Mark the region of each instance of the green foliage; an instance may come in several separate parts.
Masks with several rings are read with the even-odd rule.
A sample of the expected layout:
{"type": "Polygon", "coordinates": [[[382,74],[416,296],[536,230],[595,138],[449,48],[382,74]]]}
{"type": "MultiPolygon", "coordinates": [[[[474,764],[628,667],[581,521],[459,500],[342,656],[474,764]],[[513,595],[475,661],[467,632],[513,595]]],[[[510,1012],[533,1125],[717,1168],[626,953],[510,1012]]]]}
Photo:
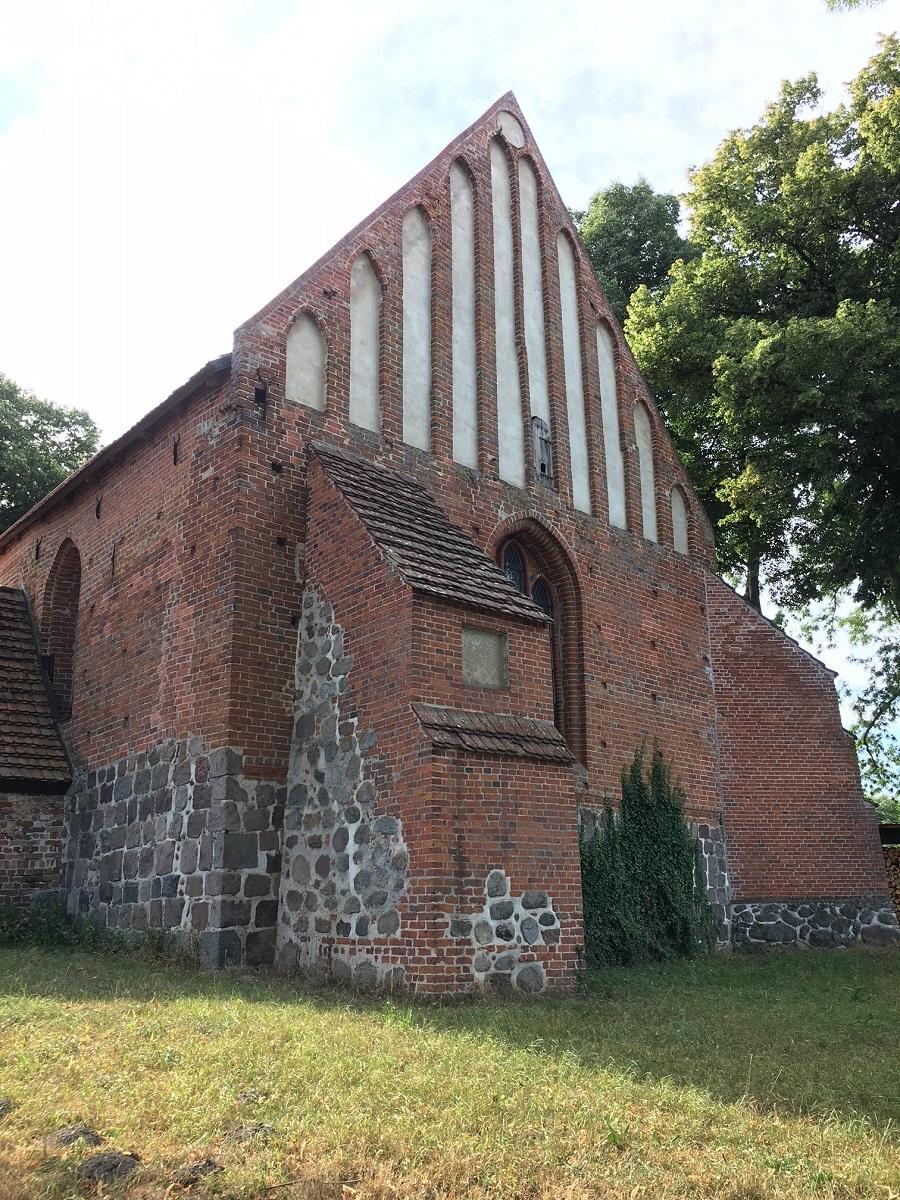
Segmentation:
{"type": "Polygon", "coordinates": [[[712,946],[716,931],[715,918],[699,877],[696,844],[684,820],[684,791],[672,782],[670,770],[659,749],[655,747],[649,772],[644,772],[644,750],[638,751],[631,766],[623,772],[621,808],[617,815],[608,804],[600,822],[591,835],[581,839],[582,881],[588,966],[626,965],[680,956],[689,957],[712,946]]]}
{"type": "Polygon", "coordinates": [[[572,213],[587,252],[618,320],[623,322],[629,299],[640,285],[644,285],[652,292],[663,282],[670,267],[678,259],[689,259],[695,253],[691,245],[678,233],[679,203],[677,196],[657,192],[642,178],[632,187],[616,182],[594,195],[587,212],[572,213]]]}
{"type": "Polygon", "coordinates": [[[825,0],[826,7],[833,12],[840,11],[848,11],[863,8],[871,8],[878,7],[884,0],[825,0]]]}
{"type": "Polygon", "coordinates": [[[39,399],[0,373],[0,533],[8,527],[96,452],[99,444],[99,430],[88,414],[80,410],[63,408],[39,399]]]}
{"type": "Polygon", "coordinates": [[[82,919],[71,920],[60,903],[44,902],[31,905],[0,904],[0,947],[7,947],[31,945],[47,949],[69,948],[84,950],[117,949],[119,942],[92,922],[82,919]]]}
{"type": "Polygon", "coordinates": [[[850,101],[829,114],[820,112],[821,93],[814,75],[788,84],[754,127],[730,134],[711,161],[694,173],[689,196],[690,236],[700,257],[674,263],[662,288],[641,287],[631,301],[626,331],[640,366],[659,399],[692,478],[716,528],[721,568],[745,576],[748,598],[758,604],[760,573],[772,584],[779,602],[792,607],[848,587],[866,607],[886,602],[900,615],[900,204],[900,40],[890,36],[850,86],[850,101]]]}
{"type": "Polygon", "coordinates": [[[891,613],[883,608],[868,610],[859,605],[841,606],[832,600],[828,605],[811,607],[804,614],[799,628],[806,639],[818,648],[850,645],[850,662],[866,671],[866,683],[862,688],[852,689],[844,684],[839,686],[845,698],[850,701],[853,715],[850,730],[857,742],[861,780],[866,797],[878,809],[881,821],[900,822],[900,725],[897,720],[897,708],[900,695],[900,631],[891,613]]]}

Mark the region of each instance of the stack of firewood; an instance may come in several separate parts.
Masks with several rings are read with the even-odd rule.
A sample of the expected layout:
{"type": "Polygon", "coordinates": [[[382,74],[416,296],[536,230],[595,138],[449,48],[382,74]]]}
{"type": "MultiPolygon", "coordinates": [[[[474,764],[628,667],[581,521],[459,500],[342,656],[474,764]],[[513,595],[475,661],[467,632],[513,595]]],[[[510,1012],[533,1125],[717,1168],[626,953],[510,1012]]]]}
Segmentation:
{"type": "Polygon", "coordinates": [[[883,845],[883,849],[888,880],[895,908],[900,918],[900,845],[883,845]]]}

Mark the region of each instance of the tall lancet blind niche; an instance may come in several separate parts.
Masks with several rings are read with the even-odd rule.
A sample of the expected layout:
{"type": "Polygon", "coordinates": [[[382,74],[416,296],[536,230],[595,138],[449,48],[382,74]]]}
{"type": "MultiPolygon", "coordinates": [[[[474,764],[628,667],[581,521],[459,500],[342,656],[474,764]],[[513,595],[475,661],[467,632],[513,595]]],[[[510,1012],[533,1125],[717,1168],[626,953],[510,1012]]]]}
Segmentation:
{"type": "Polygon", "coordinates": [[[286,364],[285,397],[288,401],[301,404],[320,411],[325,409],[325,388],[326,344],[317,324],[309,314],[303,312],[289,329],[286,344],[286,364]]]}
{"type": "Polygon", "coordinates": [[[679,553],[687,555],[689,551],[688,526],[686,505],[681,491],[677,486],[672,489],[670,498],[673,536],[673,547],[679,553]]]}
{"type": "Polygon", "coordinates": [[[498,452],[498,471],[502,479],[520,487],[525,486],[524,433],[515,330],[515,287],[510,173],[505,152],[495,138],[490,146],[493,220],[497,412],[498,452]]]}
{"type": "Polygon", "coordinates": [[[642,404],[637,404],[634,409],[634,425],[639,461],[643,538],[654,542],[658,540],[655,492],[655,476],[652,437],[652,429],[648,413],[642,404]]]}
{"type": "Polygon", "coordinates": [[[524,332],[527,355],[530,405],[531,415],[538,416],[550,426],[550,414],[544,318],[544,300],[539,227],[539,208],[537,179],[533,168],[527,159],[521,158],[518,163],[522,264],[524,332]]]}
{"type": "Polygon", "coordinates": [[[557,246],[562,323],[567,413],[569,434],[572,491],[574,508],[587,513],[591,513],[591,506],[580,334],[576,264],[573,248],[567,236],[561,231],[557,238],[557,246]]]}
{"type": "Polygon", "coordinates": [[[379,388],[380,343],[380,316],[381,296],[380,285],[372,262],[367,253],[362,253],[354,261],[351,268],[350,309],[351,324],[349,417],[352,424],[378,432],[380,423],[379,388]]]}
{"type": "Polygon", "coordinates": [[[468,172],[462,164],[455,162],[450,167],[452,262],[452,377],[453,399],[453,459],[471,468],[478,468],[477,377],[475,303],[475,236],[473,187],[468,172]]]}
{"type": "Polygon", "coordinates": [[[621,447],[614,350],[611,337],[605,325],[598,324],[596,334],[599,378],[608,500],[609,524],[623,529],[627,527],[625,496],[624,464],[621,447]]]}
{"type": "Polygon", "coordinates": [[[431,283],[432,240],[429,220],[421,207],[415,207],[405,215],[402,226],[403,294],[403,441],[425,450],[431,449],[431,283]]]}

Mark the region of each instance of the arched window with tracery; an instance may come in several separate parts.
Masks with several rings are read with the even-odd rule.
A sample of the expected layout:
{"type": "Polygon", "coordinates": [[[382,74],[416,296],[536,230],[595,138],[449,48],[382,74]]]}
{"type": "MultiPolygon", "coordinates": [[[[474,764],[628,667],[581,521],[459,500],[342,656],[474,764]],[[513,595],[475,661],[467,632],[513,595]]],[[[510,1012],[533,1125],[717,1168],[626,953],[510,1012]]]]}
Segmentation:
{"type": "Polygon", "coordinates": [[[41,629],[46,668],[51,680],[59,719],[65,722],[72,714],[75,644],[81,577],[81,562],[78,550],[70,539],[66,539],[59,548],[48,576],[44,594],[41,629]]]}
{"type": "Polygon", "coordinates": [[[536,526],[534,537],[525,528],[505,540],[499,547],[498,561],[506,576],[517,589],[530,597],[550,619],[551,666],[554,722],[579,760],[585,762],[585,738],[583,694],[583,673],[580,659],[575,577],[566,564],[562,552],[546,530],[536,526]]]}

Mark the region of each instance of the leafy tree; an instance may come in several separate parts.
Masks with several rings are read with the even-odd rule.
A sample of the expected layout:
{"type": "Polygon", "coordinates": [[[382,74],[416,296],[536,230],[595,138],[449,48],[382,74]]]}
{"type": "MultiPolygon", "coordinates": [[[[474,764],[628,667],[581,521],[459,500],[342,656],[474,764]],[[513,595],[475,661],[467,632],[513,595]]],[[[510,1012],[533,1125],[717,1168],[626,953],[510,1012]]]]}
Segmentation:
{"type": "Polygon", "coordinates": [[[662,288],[641,287],[631,301],[626,331],[640,366],[660,399],[688,468],[716,527],[722,568],[744,576],[748,598],[758,605],[761,574],[772,584],[778,601],[794,607],[847,587],[867,611],[881,604],[900,622],[900,41],[890,36],[851,85],[849,102],[823,115],[815,76],[787,84],[756,126],[730,134],[711,161],[694,173],[688,201],[691,240],[699,249],[699,258],[674,263],[662,288]]]}
{"type": "Polygon", "coordinates": [[[677,196],[655,192],[645,179],[632,186],[615,182],[595,195],[586,211],[572,214],[588,254],[618,320],[623,322],[629,299],[639,285],[644,284],[653,292],[665,278],[669,268],[676,259],[692,257],[692,246],[678,233],[679,203],[677,196]]]}
{"type": "Polygon", "coordinates": [[[832,11],[847,11],[862,8],[870,8],[879,6],[884,0],[825,0],[826,7],[832,11]]]}
{"type": "Polygon", "coordinates": [[[95,453],[99,443],[99,430],[88,414],[80,410],[63,408],[40,399],[0,373],[0,531],[5,529],[95,453]]]}

